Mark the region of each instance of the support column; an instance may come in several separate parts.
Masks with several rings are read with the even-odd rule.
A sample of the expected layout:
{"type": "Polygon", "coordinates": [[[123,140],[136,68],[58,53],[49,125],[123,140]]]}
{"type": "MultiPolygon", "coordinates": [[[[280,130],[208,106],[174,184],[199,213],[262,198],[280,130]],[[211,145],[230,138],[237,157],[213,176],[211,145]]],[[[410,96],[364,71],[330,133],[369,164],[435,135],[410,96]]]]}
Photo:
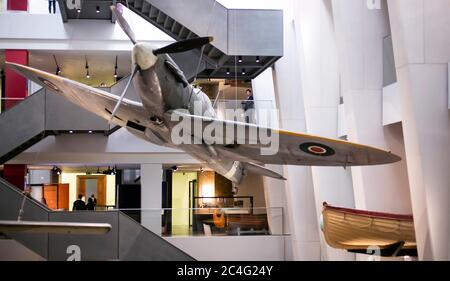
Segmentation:
{"type": "MultiPolygon", "coordinates": [[[[382,118],[383,64],[383,39],[390,34],[389,21],[386,0],[381,0],[380,10],[367,5],[367,1],[353,0],[332,0],[332,7],[341,67],[341,85],[346,117],[346,126],[348,130],[348,140],[385,149],[403,157],[405,154],[401,127],[397,125],[383,126],[382,118]]],[[[406,160],[397,163],[388,165],[365,167],[355,167],[351,168],[356,209],[397,213],[411,213],[411,205],[406,160]]]]}
{"type": "MultiPolygon", "coordinates": [[[[338,107],[340,100],[340,86],[339,79],[340,75],[338,49],[337,47],[331,3],[330,0],[311,1],[307,0],[294,0],[293,4],[294,20],[294,38],[296,38],[296,50],[298,54],[297,62],[300,66],[301,83],[305,120],[305,133],[333,138],[338,137],[338,107]]],[[[317,222],[319,223],[324,202],[337,206],[354,207],[354,201],[351,176],[350,172],[340,167],[311,167],[316,215],[317,222]]],[[[328,246],[321,231],[318,226],[322,260],[354,260],[354,254],[332,248],[328,246]]]]}
{"type": "MultiPolygon", "coordinates": [[[[289,222],[290,243],[292,250],[292,255],[294,260],[321,260],[320,237],[317,215],[314,196],[314,189],[312,181],[311,167],[289,166],[285,166],[283,175],[288,180],[281,185],[284,185],[286,202],[286,210],[285,214],[289,222]]],[[[287,130],[302,132],[306,131],[304,104],[301,77],[301,70],[299,66],[299,55],[297,51],[297,43],[295,39],[295,31],[293,23],[293,16],[289,15],[288,11],[292,11],[292,2],[287,0],[284,18],[285,22],[284,39],[285,52],[283,57],[275,64],[274,79],[276,100],[279,111],[279,117],[280,127],[287,130]]],[[[266,181],[267,184],[272,180],[266,181]]]]}
{"type": "Polygon", "coordinates": [[[141,164],[141,224],[148,229],[157,234],[161,235],[161,220],[162,215],[161,211],[162,205],[162,174],[163,172],[161,164],[141,164]]]}
{"type": "Polygon", "coordinates": [[[402,106],[403,129],[405,136],[406,159],[408,164],[408,171],[419,256],[420,260],[448,260],[450,256],[450,221],[448,217],[450,210],[450,175],[449,171],[450,163],[450,116],[447,104],[449,83],[448,78],[448,63],[450,59],[450,33],[447,28],[450,24],[450,1],[446,0],[427,1],[423,0],[388,0],[389,16],[390,16],[396,66],[402,106]]]}

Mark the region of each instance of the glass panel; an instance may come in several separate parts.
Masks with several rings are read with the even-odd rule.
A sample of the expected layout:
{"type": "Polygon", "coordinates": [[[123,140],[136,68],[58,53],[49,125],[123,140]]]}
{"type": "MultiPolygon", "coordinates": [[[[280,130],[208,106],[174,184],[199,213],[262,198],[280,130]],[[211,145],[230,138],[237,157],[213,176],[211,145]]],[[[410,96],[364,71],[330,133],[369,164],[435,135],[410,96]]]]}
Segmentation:
{"type": "Polygon", "coordinates": [[[138,209],[128,210],[119,210],[134,219],[150,230],[163,236],[239,236],[284,235],[284,220],[282,208],[203,208],[197,209],[153,209],[142,210],[138,209]],[[192,213],[192,225],[187,225],[173,224],[172,218],[178,216],[183,217],[187,217],[192,213]]]}

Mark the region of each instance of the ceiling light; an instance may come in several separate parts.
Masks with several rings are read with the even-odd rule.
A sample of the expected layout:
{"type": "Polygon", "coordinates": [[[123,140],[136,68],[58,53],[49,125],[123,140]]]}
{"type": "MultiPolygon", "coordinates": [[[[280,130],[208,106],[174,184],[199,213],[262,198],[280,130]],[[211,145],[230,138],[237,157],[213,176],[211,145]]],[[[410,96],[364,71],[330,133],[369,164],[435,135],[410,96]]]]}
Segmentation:
{"type": "Polygon", "coordinates": [[[88,133],[91,134],[94,132],[91,130],[89,130],[88,133]]]}
{"type": "Polygon", "coordinates": [[[75,132],[71,130],[70,129],[69,133],[72,134],[75,132]]]}
{"type": "Polygon", "coordinates": [[[100,7],[98,5],[96,8],[96,13],[100,13],[100,7]]]}
{"type": "Polygon", "coordinates": [[[87,79],[90,79],[90,76],[89,71],[87,71],[86,76],[87,79]]]}
{"type": "Polygon", "coordinates": [[[260,63],[260,57],[258,55],[256,58],[256,63],[260,63]]]}
{"type": "Polygon", "coordinates": [[[246,70],[244,69],[246,68],[242,69],[242,75],[246,75],[246,70]]]}
{"type": "Polygon", "coordinates": [[[231,74],[229,73],[231,73],[229,68],[227,68],[226,74],[229,75],[231,74]]]}
{"type": "Polygon", "coordinates": [[[241,56],[239,56],[238,61],[240,63],[244,62],[243,61],[243,57],[241,56]]]}
{"type": "Polygon", "coordinates": [[[52,171],[58,175],[59,175],[63,172],[62,171],[59,167],[55,166],[52,168],[52,171]]]}
{"type": "Polygon", "coordinates": [[[175,172],[179,169],[178,168],[177,166],[174,166],[170,169],[173,169],[171,170],[175,172]]]}
{"type": "Polygon", "coordinates": [[[77,10],[77,13],[81,13],[81,9],[79,7],[77,10]]]}

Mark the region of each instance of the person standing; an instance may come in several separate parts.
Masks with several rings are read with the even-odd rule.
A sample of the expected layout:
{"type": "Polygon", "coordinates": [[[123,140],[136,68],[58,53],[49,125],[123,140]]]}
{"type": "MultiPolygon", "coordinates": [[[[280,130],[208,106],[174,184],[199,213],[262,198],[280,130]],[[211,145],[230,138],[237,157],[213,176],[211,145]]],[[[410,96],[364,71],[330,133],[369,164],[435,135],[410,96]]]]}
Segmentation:
{"type": "Polygon", "coordinates": [[[254,105],[254,99],[253,94],[251,89],[247,89],[246,91],[247,97],[245,102],[243,102],[243,108],[245,112],[245,115],[246,123],[251,123],[251,120],[253,123],[254,105]]]}
{"type": "Polygon", "coordinates": [[[97,205],[97,200],[94,194],[92,194],[91,197],[93,201],[94,209],[97,205]]]}
{"type": "Polygon", "coordinates": [[[95,210],[94,200],[93,200],[91,196],[89,199],[88,197],[88,203],[86,205],[86,209],[91,211],[95,210]]]}
{"type": "Polygon", "coordinates": [[[48,7],[50,15],[51,13],[55,14],[56,12],[56,0],[48,0],[49,3],[48,7]]]}
{"type": "Polygon", "coordinates": [[[86,205],[84,201],[82,200],[83,196],[84,195],[80,194],[79,193],[78,198],[75,202],[74,200],[73,207],[73,211],[84,210],[86,210],[86,205]]]}

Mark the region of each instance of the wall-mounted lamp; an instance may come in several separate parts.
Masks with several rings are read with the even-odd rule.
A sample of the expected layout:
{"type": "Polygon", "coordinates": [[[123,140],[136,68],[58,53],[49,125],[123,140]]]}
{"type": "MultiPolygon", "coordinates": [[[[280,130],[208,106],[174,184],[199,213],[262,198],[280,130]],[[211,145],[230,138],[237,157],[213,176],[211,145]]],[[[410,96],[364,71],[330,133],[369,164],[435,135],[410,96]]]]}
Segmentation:
{"type": "Polygon", "coordinates": [[[118,75],[117,73],[118,65],[118,56],[116,56],[115,64],[114,77],[115,78],[117,79],[118,75]]]}
{"type": "Polygon", "coordinates": [[[87,59],[87,57],[85,57],[86,61],[85,70],[86,68],[86,78],[89,79],[90,78],[89,67],[87,59]]]}
{"type": "Polygon", "coordinates": [[[60,68],[58,63],[56,59],[56,57],[54,54],[53,57],[55,62],[56,68],[55,75],[60,75],[61,71],[61,68],[60,68]]]}

